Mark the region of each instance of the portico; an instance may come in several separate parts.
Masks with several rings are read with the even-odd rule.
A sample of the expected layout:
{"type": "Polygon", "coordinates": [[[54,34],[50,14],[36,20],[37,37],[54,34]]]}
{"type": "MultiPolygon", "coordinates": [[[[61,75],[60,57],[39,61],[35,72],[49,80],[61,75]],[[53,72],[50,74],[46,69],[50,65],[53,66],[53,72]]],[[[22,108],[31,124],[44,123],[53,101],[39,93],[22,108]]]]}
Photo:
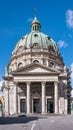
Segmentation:
{"type": "MultiPolygon", "coordinates": [[[[14,75],[14,79],[16,83],[17,82],[18,91],[17,94],[18,100],[17,98],[18,102],[18,109],[17,107],[18,112],[16,113],[19,113],[24,112],[28,114],[33,113],[43,113],[41,114],[48,113],[56,113],[57,115],[58,111],[58,83],[58,73],[57,75],[58,71],[53,77],[51,71],[53,70],[50,70],[48,69],[46,73],[42,73],[38,72],[37,74],[36,70],[33,69],[34,73],[35,71],[34,75],[32,71],[31,75],[30,77],[30,72],[32,68],[32,67],[36,65],[34,62],[32,66],[30,66],[30,70],[28,75],[24,73],[23,75],[22,72],[23,71],[17,72],[16,72],[12,75],[14,75]],[[21,73],[21,77],[17,75],[19,74],[17,73],[21,73]],[[51,75],[50,77],[49,74],[51,75]],[[25,78],[26,75],[26,80],[25,78]],[[48,72],[50,71],[50,73],[48,72]]],[[[39,65],[38,63],[37,65],[37,69],[39,67],[39,68],[39,72],[41,68],[42,70],[42,66],[38,67],[40,66],[39,65]]],[[[53,71],[53,74],[55,73],[54,69],[53,71]]],[[[26,70],[27,72],[28,68],[28,66],[26,70]]],[[[46,68],[43,68],[43,72],[44,70],[46,68]]]]}

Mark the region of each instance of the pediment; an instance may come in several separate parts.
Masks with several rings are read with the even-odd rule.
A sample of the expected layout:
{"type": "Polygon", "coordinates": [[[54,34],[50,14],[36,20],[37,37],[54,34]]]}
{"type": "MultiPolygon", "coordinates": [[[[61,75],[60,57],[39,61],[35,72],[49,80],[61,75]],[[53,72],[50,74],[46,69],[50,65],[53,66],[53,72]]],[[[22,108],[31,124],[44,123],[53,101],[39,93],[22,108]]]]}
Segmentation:
{"type": "Polygon", "coordinates": [[[49,67],[47,67],[38,63],[33,63],[31,64],[26,66],[18,69],[19,70],[14,71],[13,74],[58,74],[60,72],[56,70],[49,67]]]}
{"type": "Polygon", "coordinates": [[[52,71],[48,70],[47,70],[41,67],[37,66],[32,66],[34,67],[27,68],[25,71],[25,73],[42,73],[40,72],[45,73],[46,72],[47,73],[52,71]]]}

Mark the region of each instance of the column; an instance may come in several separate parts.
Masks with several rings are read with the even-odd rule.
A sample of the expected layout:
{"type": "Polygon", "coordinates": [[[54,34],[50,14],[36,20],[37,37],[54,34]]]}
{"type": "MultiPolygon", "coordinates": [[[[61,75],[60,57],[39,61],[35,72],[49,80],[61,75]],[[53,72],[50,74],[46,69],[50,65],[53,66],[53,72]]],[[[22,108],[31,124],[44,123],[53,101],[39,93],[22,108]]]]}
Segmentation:
{"type": "Polygon", "coordinates": [[[48,58],[47,61],[47,66],[49,66],[48,62],[48,58]]]}
{"type": "Polygon", "coordinates": [[[9,82],[9,78],[8,80],[8,117],[10,114],[10,89],[9,82]]]}
{"type": "Polygon", "coordinates": [[[55,80],[54,85],[54,113],[58,114],[58,106],[59,108],[58,103],[58,84],[55,80]]]}
{"type": "Polygon", "coordinates": [[[41,54],[41,64],[43,64],[43,54],[41,54]]]}
{"type": "Polygon", "coordinates": [[[16,86],[16,113],[18,113],[18,86],[16,86]]]}
{"type": "Polygon", "coordinates": [[[13,91],[13,96],[11,97],[13,101],[13,104],[10,100],[10,103],[12,107],[13,114],[17,113],[16,114],[18,113],[18,82],[13,82],[13,87],[14,85],[13,89],[14,93],[13,91]]]}
{"type": "Polygon", "coordinates": [[[14,102],[14,103],[16,114],[18,113],[18,82],[15,82],[15,90],[14,99],[15,97],[14,102]]]}
{"type": "Polygon", "coordinates": [[[45,113],[45,82],[41,82],[42,86],[42,114],[45,113]]]}
{"type": "Polygon", "coordinates": [[[30,82],[27,82],[27,114],[31,113],[30,112],[30,82]]]}

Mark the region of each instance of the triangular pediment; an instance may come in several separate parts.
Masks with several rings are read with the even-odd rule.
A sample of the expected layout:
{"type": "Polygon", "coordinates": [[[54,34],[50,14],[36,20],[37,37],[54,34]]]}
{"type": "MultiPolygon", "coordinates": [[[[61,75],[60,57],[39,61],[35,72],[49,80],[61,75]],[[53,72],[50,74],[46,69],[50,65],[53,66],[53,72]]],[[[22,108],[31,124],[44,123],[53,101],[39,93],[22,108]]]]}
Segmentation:
{"type": "Polygon", "coordinates": [[[38,74],[58,74],[60,72],[56,70],[49,67],[47,67],[38,63],[33,63],[31,64],[26,66],[18,69],[19,70],[14,71],[13,74],[35,74],[33,73],[38,74]]]}

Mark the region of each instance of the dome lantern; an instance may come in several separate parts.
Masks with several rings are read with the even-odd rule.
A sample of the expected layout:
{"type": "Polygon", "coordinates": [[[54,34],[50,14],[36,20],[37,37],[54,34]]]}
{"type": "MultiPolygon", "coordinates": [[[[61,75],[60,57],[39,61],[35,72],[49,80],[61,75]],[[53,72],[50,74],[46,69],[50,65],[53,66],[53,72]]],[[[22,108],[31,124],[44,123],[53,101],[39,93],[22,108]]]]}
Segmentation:
{"type": "Polygon", "coordinates": [[[40,31],[41,25],[40,23],[37,19],[37,17],[35,17],[31,25],[31,31],[40,31]]]}

